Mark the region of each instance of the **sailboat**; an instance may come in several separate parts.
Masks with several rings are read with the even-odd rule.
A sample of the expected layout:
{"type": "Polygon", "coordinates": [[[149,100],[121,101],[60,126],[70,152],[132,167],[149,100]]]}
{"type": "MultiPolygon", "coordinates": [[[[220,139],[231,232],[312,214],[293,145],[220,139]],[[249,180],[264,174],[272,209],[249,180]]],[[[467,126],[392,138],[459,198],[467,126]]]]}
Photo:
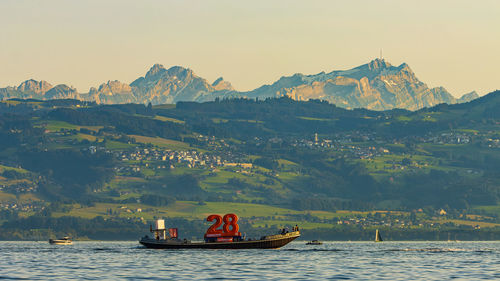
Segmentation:
{"type": "Polygon", "coordinates": [[[375,242],[382,242],[383,240],[378,229],[376,229],[375,242]]]}

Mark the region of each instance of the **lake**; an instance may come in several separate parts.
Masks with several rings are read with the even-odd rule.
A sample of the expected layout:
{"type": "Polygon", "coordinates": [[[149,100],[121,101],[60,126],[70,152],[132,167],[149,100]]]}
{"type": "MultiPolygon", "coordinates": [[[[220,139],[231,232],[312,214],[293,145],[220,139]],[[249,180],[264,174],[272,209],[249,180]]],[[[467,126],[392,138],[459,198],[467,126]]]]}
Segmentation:
{"type": "Polygon", "coordinates": [[[500,242],[326,242],[322,245],[308,246],[303,241],[293,242],[283,248],[276,250],[168,250],[143,248],[136,241],[126,242],[83,242],[75,241],[74,245],[51,245],[47,242],[0,242],[0,279],[31,280],[169,280],[347,280],[432,280],[461,279],[465,280],[500,279],[500,242]]]}

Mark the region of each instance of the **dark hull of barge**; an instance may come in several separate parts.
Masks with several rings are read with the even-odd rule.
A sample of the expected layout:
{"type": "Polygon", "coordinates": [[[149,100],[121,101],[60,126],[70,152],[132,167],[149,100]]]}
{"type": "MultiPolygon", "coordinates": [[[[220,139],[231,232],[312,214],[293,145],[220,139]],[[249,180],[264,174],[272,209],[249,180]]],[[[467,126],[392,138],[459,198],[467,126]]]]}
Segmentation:
{"type": "Polygon", "coordinates": [[[148,248],[165,249],[274,249],[282,247],[299,237],[300,237],[300,232],[296,231],[290,233],[268,236],[261,240],[230,242],[196,242],[169,240],[157,240],[149,238],[143,238],[138,242],[148,248]]]}

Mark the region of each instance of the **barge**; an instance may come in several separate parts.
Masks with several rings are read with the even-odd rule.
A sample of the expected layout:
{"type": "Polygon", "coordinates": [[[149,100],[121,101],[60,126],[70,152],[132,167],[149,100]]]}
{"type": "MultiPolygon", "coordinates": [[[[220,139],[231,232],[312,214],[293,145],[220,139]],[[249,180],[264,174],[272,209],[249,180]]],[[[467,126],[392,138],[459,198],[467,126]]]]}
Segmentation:
{"type": "Polygon", "coordinates": [[[280,248],[301,236],[297,225],[290,232],[284,229],[279,234],[263,236],[259,239],[252,240],[241,236],[240,231],[238,233],[237,216],[233,214],[228,214],[223,217],[216,215],[212,215],[207,218],[207,221],[216,220],[216,223],[209,228],[205,234],[204,241],[197,242],[184,239],[177,238],[177,228],[172,228],[168,229],[168,235],[165,227],[164,220],[156,220],[154,229],[150,226],[150,231],[154,233],[154,237],[150,237],[146,236],[140,239],[138,242],[148,248],[167,249],[275,249],[280,248]],[[222,223],[224,220],[224,225],[221,229],[217,229],[222,223]]]}

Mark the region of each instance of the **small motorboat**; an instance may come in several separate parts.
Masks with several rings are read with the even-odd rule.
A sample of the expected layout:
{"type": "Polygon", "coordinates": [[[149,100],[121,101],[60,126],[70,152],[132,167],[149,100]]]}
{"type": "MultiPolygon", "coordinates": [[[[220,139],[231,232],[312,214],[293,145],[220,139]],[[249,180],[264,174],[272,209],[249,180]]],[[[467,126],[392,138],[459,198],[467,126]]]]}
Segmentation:
{"type": "Polygon", "coordinates": [[[73,243],[72,239],[70,237],[66,236],[65,237],[56,239],[49,239],[49,243],[51,244],[58,245],[72,245],[73,243]]]}
{"type": "Polygon", "coordinates": [[[321,245],[324,243],[318,240],[313,240],[308,242],[307,241],[306,245],[321,245]]]}

